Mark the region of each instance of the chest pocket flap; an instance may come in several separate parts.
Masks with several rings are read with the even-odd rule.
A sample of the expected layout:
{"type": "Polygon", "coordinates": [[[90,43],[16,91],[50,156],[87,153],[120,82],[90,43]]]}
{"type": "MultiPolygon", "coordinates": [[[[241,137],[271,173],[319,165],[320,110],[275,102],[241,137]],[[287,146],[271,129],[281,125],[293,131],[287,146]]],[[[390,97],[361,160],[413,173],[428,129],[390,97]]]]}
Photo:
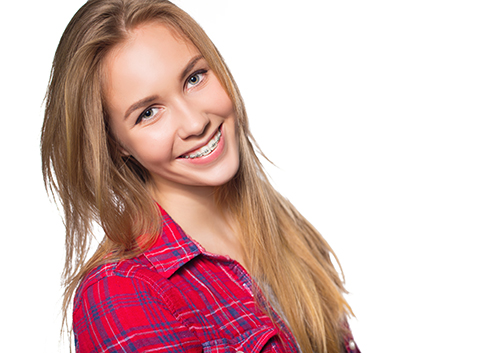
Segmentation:
{"type": "Polygon", "coordinates": [[[278,342],[278,332],[276,328],[270,327],[263,327],[249,330],[237,337],[230,339],[225,338],[203,343],[203,353],[247,353],[270,352],[274,352],[273,346],[278,342]]]}

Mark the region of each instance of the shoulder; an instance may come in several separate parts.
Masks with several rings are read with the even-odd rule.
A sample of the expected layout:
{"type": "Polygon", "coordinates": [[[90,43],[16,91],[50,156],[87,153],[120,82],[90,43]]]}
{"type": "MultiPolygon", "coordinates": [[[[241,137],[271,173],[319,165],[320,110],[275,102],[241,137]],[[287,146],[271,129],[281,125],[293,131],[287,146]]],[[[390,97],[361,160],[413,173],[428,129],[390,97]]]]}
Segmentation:
{"type": "Polygon", "coordinates": [[[150,282],[150,277],[154,276],[152,269],[148,267],[146,263],[138,258],[134,258],[116,262],[104,264],[97,267],[88,273],[81,282],[75,294],[74,304],[76,309],[81,302],[83,298],[87,296],[89,291],[93,291],[97,287],[104,286],[107,290],[114,291],[116,284],[122,284],[136,282],[150,282]]]}
{"type": "Polygon", "coordinates": [[[114,304],[122,300],[127,300],[127,295],[142,296],[143,300],[147,298],[151,300],[158,298],[158,304],[169,306],[169,302],[167,294],[173,290],[171,283],[161,275],[157,271],[143,255],[137,257],[116,262],[101,265],[94,269],[82,280],[75,294],[74,303],[74,313],[78,312],[84,303],[95,305],[101,305],[114,304]]]}
{"type": "Polygon", "coordinates": [[[175,317],[169,297],[169,285],[167,280],[159,275],[152,267],[148,266],[147,260],[139,257],[133,259],[102,265],[91,271],[81,283],[75,297],[73,313],[73,328],[75,335],[77,352],[97,352],[107,349],[113,350],[119,347],[127,351],[145,351],[149,350],[168,351],[168,347],[176,352],[199,351],[199,341],[188,329],[186,325],[175,317]]]}

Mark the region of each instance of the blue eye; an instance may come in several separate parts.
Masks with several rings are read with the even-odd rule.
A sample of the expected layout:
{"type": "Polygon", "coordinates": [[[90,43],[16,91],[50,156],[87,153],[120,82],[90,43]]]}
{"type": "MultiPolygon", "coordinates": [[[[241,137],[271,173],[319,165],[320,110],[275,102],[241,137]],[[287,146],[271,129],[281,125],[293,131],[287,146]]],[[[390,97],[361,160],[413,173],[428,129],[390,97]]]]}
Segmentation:
{"type": "Polygon", "coordinates": [[[206,70],[200,70],[196,72],[188,78],[186,84],[187,88],[190,88],[198,85],[199,83],[203,81],[205,73],[208,71],[206,70]]]}
{"type": "Polygon", "coordinates": [[[161,108],[151,107],[142,112],[136,121],[136,124],[138,124],[142,122],[142,121],[146,121],[151,119],[158,114],[158,113],[160,109],[161,108]]]}
{"type": "Polygon", "coordinates": [[[200,78],[198,74],[197,75],[191,76],[189,80],[189,84],[195,85],[196,84],[200,81],[200,78]]]}

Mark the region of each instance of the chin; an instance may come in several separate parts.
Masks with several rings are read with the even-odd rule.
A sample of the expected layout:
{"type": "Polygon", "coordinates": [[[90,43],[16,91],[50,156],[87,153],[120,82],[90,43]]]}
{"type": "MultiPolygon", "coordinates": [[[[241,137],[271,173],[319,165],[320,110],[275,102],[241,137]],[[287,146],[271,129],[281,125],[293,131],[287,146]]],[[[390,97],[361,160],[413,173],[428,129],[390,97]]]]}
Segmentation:
{"type": "Polygon", "coordinates": [[[239,163],[227,168],[219,168],[216,173],[211,174],[209,178],[205,179],[205,183],[204,184],[208,186],[221,186],[227,183],[234,178],[239,168],[239,163]]]}

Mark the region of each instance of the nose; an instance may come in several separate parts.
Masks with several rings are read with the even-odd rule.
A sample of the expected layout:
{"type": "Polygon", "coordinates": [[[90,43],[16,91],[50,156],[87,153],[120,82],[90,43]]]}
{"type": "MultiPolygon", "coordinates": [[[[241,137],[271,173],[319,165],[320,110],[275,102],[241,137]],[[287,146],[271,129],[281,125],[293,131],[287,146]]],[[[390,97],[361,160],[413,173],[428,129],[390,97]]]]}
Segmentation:
{"type": "Polygon", "coordinates": [[[178,128],[178,134],[181,139],[188,139],[192,137],[202,136],[206,131],[210,121],[207,115],[202,111],[204,110],[198,108],[195,104],[191,104],[187,101],[178,101],[176,105],[176,109],[175,115],[177,120],[178,128]]]}

